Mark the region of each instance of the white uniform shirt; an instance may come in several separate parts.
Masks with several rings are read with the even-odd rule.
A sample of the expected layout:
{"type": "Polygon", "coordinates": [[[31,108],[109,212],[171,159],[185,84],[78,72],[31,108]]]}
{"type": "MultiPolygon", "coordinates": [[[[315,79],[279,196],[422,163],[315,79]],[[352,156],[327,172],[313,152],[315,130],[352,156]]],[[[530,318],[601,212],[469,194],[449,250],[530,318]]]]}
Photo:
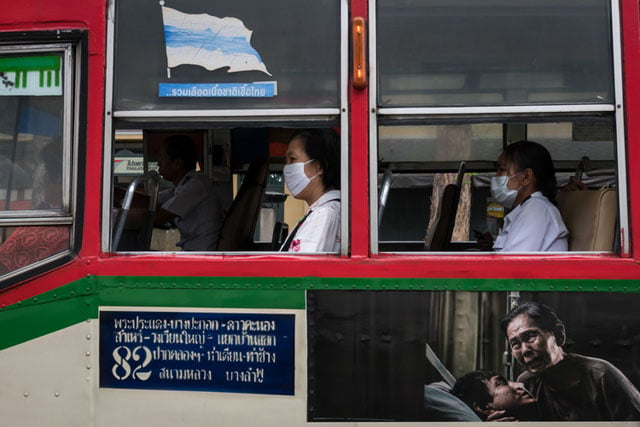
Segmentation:
{"type": "Polygon", "coordinates": [[[310,213],[298,228],[289,247],[288,252],[294,252],[306,253],[313,252],[339,252],[340,248],[340,214],[341,210],[340,193],[338,190],[331,190],[324,194],[314,203],[309,208],[310,213]]]}
{"type": "Polygon", "coordinates": [[[220,199],[217,195],[212,181],[203,174],[193,171],[189,171],[174,189],[165,190],[159,193],[158,200],[160,207],[178,216],[174,221],[181,235],[181,239],[176,245],[187,251],[212,251],[217,249],[220,231],[225,214],[220,199]]]}
{"type": "Polygon", "coordinates": [[[493,246],[493,250],[504,252],[531,252],[554,251],[568,251],[568,231],[557,208],[539,191],[533,193],[529,198],[512,210],[504,219],[504,225],[493,246]]]}

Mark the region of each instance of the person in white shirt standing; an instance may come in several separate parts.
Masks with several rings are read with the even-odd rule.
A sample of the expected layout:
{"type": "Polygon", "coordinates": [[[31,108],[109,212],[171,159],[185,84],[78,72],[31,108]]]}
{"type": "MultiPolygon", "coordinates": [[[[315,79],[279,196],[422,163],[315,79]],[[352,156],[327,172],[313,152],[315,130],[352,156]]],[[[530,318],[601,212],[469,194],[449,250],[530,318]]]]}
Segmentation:
{"type": "Polygon", "coordinates": [[[187,135],[172,135],[163,142],[160,153],[159,166],[159,173],[164,179],[173,183],[175,187],[159,193],[155,224],[159,225],[171,220],[180,231],[181,239],[176,245],[185,251],[216,251],[220,232],[225,213],[220,199],[211,180],[201,172],[195,172],[198,157],[194,142],[187,135]]]}
{"type": "Polygon", "coordinates": [[[556,206],[555,197],[557,186],[554,166],[549,152],[543,145],[530,141],[520,141],[507,146],[498,159],[496,176],[491,179],[491,194],[495,201],[511,210],[504,219],[503,227],[493,244],[489,232],[478,236],[479,248],[505,252],[568,251],[568,231],[556,206]]]}
{"type": "Polygon", "coordinates": [[[318,252],[339,252],[340,248],[340,156],[339,141],[336,133],[329,129],[313,129],[296,132],[290,139],[286,154],[286,164],[283,170],[285,182],[292,196],[305,201],[309,206],[307,213],[298,223],[287,238],[280,251],[303,253],[318,252]]]}

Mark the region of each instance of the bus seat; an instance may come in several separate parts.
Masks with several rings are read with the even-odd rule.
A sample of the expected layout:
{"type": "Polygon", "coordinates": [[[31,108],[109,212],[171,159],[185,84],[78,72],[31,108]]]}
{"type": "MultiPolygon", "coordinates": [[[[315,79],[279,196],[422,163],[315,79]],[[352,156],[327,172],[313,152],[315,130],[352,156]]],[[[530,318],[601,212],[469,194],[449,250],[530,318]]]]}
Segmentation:
{"type": "Polygon", "coordinates": [[[569,251],[613,251],[616,232],[617,208],[617,191],[611,187],[597,190],[565,191],[557,194],[558,207],[569,232],[569,251]]]}
{"type": "Polygon", "coordinates": [[[231,205],[223,223],[218,244],[218,251],[232,251],[251,250],[253,245],[253,236],[264,196],[269,170],[268,159],[258,159],[251,163],[243,180],[238,192],[231,205]]]}
{"type": "Polygon", "coordinates": [[[127,189],[120,209],[116,211],[116,216],[112,246],[115,251],[146,251],[150,250],[152,236],[156,210],[159,186],[159,173],[153,170],[134,178],[127,189]],[[140,185],[144,185],[144,194],[149,205],[144,209],[132,209],[132,204],[134,200],[135,190],[140,185]],[[134,212],[139,213],[141,218],[141,222],[132,227],[130,226],[129,215],[134,212]]]}
{"type": "Polygon", "coordinates": [[[453,234],[462,185],[462,182],[465,171],[465,163],[461,162],[455,183],[449,184],[445,186],[440,203],[440,207],[436,218],[434,222],[434,232],[430,242],[428,242],[428,251],[445,251],[450,249],[452,236],[453,234]]]}

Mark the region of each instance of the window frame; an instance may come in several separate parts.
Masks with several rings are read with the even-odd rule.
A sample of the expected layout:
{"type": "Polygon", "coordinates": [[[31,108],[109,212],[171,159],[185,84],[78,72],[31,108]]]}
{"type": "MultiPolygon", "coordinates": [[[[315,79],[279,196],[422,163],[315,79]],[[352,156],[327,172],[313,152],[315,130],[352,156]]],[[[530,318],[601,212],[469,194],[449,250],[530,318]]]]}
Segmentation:
{"type": "MultiPolygon", "coordinates": [[[[619,227],[617,232],[620,237],[620,257],[630,257],[627,169],[626,168],[625,119],[623,88],[621,41],[621,27],[619,7],[619,0],[609,0],[611,14],[613,77],[614,101],[610,104],[574,104],[552,105],[532,104],[528,106],[517,105],[495,106],[431,107],[408,107],[378,108],[378,84],[371,85],[369,92],[369,165],[369,202],[370,228],[369,233],[371,253],[375,255],[379,254],[378,209],[378,171],[378,126],[380,121],[396,121],[409,120],[414,123],[429,124],[445,119],[460,122],[466,119],[471,120],[480,116],[491,121],[499,122],[504,117],[520,117],[524,119],[532,115],[548,117],[574,115],[589,113],[610,113],[615,123],[616,139],[615,143],[618,192],[618,201],[619,227]]],[[[376,0],[368,0],[370,15],[369,53],[370,61],[370,78],[372,82],[378,82],[377,67],[377,43],[376,0]]]]}
{"type": "Polygon", "coordinates": [[[13,271],[8,272],[0,278],[0,289],[69,261],[78,250],[81,242],[80,223],[82,211],[78,204],[78,193],[83,186],[79,186],[77,178],[80,174],[78,162],[79,150],[79,142],[85,133],[81,126],[86,108],[83,101],[82,92],[86,84],[82,78],[86,65],[86,32],[82,30],[66,30],[64,31],[38,31],[14,33],[0,33],[0,54],[31,53],[52,53],[61,55],[63,99],[62,140],[62,207],[58,210],[21,210],[0,212],[0,227],[37,226],[70,226],[69,244],[67,249],[13,271]]]}
{"type": "MultiPolygon", "coordinates": [[[[115,252],[112,247],[111,231],[113,226],[111,213],[113,166],[112,162],[115,127],[115,121],[120,120],[130,125],[134,123],[142,128],[146,125],[156,126],[160,123],[169,123],[172,128],[193,124],[193,128],[203,129],[203,123],[212,127],[235,125],[250,126],[254,124],[281,126],[292,125],[320,126],[332,121],[337,121],[342,130],[340,134],[341,176],[341,243],[339,253],[330,255],[347,255],[349,251],[349,179],[349,139],[348,88],[349,44],[348,12],[349,0],[339,0],[340,41],[339,52],[339,106],[332,108],[239,109],[185,110],[124,110],[114,111],[115,43],[115,18],[116,2],[125,0],[115,0],[109,3],[107,29],[106,59],[105,110],[104,141],[104,159],[110,159],[103,164],[103,183],[101,249],[105,252],[123,254],[138,254],[142,252],[115,252]]],[[[262,255],[274,252],[242,252],[208,252],[207,255],[262,255]]],[[[184,252],[154,252],[154,254],[189,255],[184,252]]],[[[295,224],[290,224],[291,230],[295,224]]]]}

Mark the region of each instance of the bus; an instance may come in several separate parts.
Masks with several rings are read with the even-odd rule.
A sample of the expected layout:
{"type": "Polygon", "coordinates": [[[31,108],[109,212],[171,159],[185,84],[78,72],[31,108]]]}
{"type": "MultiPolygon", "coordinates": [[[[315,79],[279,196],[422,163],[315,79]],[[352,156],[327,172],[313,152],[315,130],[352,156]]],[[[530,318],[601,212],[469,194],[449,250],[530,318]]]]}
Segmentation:
{"type": "MultiPolygon", "coordinates": [[[[536,374],[521,361],[504,316],[527,302],[551,308],[563,333],[538,330],[565,357],[594,357],[614,371],[634,397],[640,387],[640,257],[634,248],[640,237],[640,4],[634,0],[332,0],[300,1],[212,0],[60,0],[4,3],[0,22],[0,411],[6,424],[47,426],[302,425],[325,423],[338,426],[481,422],[483,414],[450,391],[455,382],[471,371],[485,370],[513,383],[536,374]],[[568,231],[568,251],[505,253],[478,248],[473,230],[498,236],[508,211],[492,197],[491,184],[501,150],[520,140],[536,141],[550,151],[558,185],[557,205],[568,231]],[[338,250],[315,253],[279,251],[309,207],[288,191],[283,175],[289,138],[301,129],[331,130],[339,139],[340,206],[338,250]],[[165,139],[186,134],[197,148],[196,172],[210,180],[224,213],[222,237],[215,250],[180,251],[181,232],[172,223],[156,224],[158,195],[174,185],[159,172],[165,139]]],[[[569,404],[562,415],[508,418],[539,423],[601,421],[612,426],[640,423],[640,417],[579,411],[569,404]]],[[[580,382],[579,402],[593,398],[580,382]]],[[[540,406],[545,396],[530,390],[540,406]]]]}

